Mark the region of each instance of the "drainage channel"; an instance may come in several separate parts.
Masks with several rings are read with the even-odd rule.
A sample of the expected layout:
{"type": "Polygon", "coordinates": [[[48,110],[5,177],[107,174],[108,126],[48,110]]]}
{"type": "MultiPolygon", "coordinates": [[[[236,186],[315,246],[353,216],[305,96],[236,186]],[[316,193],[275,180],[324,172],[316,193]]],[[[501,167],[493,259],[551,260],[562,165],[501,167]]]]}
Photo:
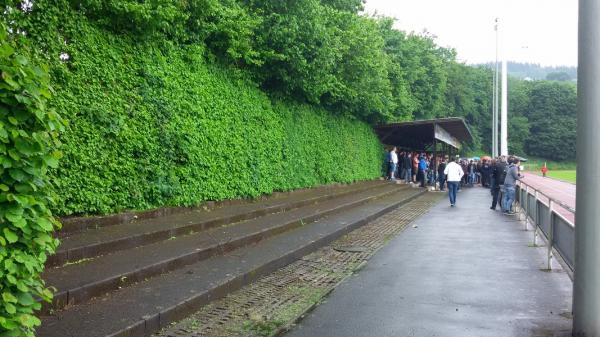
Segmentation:
{"type": "Polygon", "coordinates": [[[154,335],[154,337],[224,337],[236,336],[262,337],[279,335],[290,327],[308,311],[316,305],[342,281],[362,266],[379,249],[416,219],[425,213],[442,198],[443,194],[435,193],[428,193],[408,203],[293,263],[229,295],[206,306],[183,320],[172,324],[154,335]]]}

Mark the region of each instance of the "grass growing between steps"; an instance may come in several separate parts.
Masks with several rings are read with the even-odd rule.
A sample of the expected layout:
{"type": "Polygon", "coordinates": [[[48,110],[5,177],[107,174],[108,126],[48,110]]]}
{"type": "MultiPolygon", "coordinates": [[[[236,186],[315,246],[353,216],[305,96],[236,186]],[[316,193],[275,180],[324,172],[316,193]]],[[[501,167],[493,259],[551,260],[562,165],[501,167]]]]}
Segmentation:
{"type": "Polygon", "coordinates": [[[179,322],[174,323],[154,335],[155,337],[178,336],[200,336],[223,337],[235,336],[254,337],[266,337],[277,336],[288,330],[309,311],[319,304],[338,284],[361,269],[369,258],[390,241],[416,219],[426,213],[429,209],[443,198],[443,194],[427,193],[356,230],[330,244],[277,271],[210,304],[179,322]],[[341,247],[356,247],[355,252],[339,251],[341,247]]]}
{"type": "Polygon", "coordinates": [[[293,296],[297,296],[299,301],[290,303],[274,313],[274,317],[255,316],[251,316],[249,320],[245,322],[240,332],[244,336],[267,337],[275,335],[290,322],[294,321],[305,312],[319,303],[326,293],[323,289],[305,286],[303,287],[291,287],[287,290],[293,296]]]}

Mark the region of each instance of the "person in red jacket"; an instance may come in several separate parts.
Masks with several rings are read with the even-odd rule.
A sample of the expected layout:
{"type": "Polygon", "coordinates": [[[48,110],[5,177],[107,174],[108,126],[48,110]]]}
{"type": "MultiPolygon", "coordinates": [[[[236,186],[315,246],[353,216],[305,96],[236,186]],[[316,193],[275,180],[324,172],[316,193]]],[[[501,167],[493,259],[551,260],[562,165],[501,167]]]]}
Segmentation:
{"type": "Polygon", "coordinates": [[[546,177],[546,173],[548,172],[548,169],[545,162],[544,165],[541,169],[541,171],[543,175],[543,177],[546,177]]]}

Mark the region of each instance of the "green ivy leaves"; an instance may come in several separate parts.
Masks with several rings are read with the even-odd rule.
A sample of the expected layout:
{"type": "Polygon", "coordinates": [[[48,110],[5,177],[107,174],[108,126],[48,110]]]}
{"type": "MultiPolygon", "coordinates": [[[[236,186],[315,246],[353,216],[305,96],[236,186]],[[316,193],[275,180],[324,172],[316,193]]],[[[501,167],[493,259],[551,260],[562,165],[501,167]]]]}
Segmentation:
{"type": "MultiPolygon", "coordinates": [[[[62,137],[64,157],[57,168],[50,170],[58,197],[54,210],[58,215],[112,213],[127,209],[145,209],[164,206],[195,205],[203,201],[256,196],[274,191],[311,186],[336,181],[347,182],[375,177],[379,174],[380,148],[376,137],[366,123],[331,114],[320,108],[286,102],[274,102],[246,76],[229,68],[206,61],[205,50],[200,44],[188,46],[154,43],[136,43],[127,37],[108,34],[80,17],[76,21],[78,32],[77,44],[73,44],[71,53],[77,64],[77,70],[63,70],[62,65],[54,65],[56,94],[51,103],[58,111],[65,111],[69,119],[69,127],[62,137]],[[339,146],[348,148],[349,153],[360,153],[359,159],[337,168],[329,163],[344,161],[343,153],[334,149],[339,146]],[[283,150],[297,147],[295,157],[283,150]]],[[[58,159],[42,157],[45,164],[52,167],[58,159]]]]}
{"type": "Polygon", "coordinates": [[[48,167],[55,167],[60,154],[56,149],[59,145],[57,133],[65,128],[59,115],[46,105],[51,92],[49,76],[43,69],[32,64],[26,55],[27,46],[7,33],[7,28],[0,23],[0,129],[0,206],[0,289],[2,300],[0,307],[0,330],[2,336],[34,336],[34,328],[41,323],[33,314],[42,307],[33,297],[48,301],[52,298],[52,292],[46,288],[40,277],[47,255],[55,251],[58,241],[52,238],[52,232],[59,226],[46,205],[49,196],[47,172],[48,167]]]}

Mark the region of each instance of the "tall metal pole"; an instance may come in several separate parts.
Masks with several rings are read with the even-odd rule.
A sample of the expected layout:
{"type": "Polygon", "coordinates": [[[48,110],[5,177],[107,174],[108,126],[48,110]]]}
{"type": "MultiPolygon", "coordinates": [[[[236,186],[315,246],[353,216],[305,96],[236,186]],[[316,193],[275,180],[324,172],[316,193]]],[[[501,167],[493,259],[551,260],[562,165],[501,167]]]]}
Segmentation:
{"type": "Polygon", "coordinates": [[[499,73],[498,64],[498,49],[499,51],[498,42],[498,38],[499,20],[500,19],[496,18],[495,23],[496,45],[495,71],[494,74],[493,111],[492,134],[492,155],[494,158],[498,156],[498,94],[498,90],[499,86],[498,79],[498,71],[499,73]]]}
{"type": "Polygon", "coordinates": [[[573,304],[573,336],[596,337],[600,336],[600,228],[599,224],[600,216],[600,174],[600,135],[598,131],[600,127],[600,82],[600,26],[600,0],[579,0],[579,7],[578,77],[577,154],[577,179],[575,245],[575,259],[576,265],[574,275],[573,304]]]}
{"type": "Polygon", "coordinates": [[[500,127],[501,131],[500,148],[500,154],[506,156],[504,155],[508,155],[507,128],[508,120],[507,122],[508,114],[508,93],[507,70],[507,62],[506,57],[505,46],[501,46],[505,49],[501,52],[502,58],[502,83],[501,81],[502,89],[501,112],[501,123],[500,127]]]}
{"type": "Polygon", "coordinates": [[[495,143],[494,138],[495,140],[495,128],[494,130],[495,124],[495,116],[496,118],[495,111],[495,104],[496,96],[495,98],[496,93],[495,78],[496,75],[494,71],[493,76],[493,85],[492,106],[492,115],[491,136],[491,149],[492,157],[496,157],[495,151],[496,153],[495,143]]]}

